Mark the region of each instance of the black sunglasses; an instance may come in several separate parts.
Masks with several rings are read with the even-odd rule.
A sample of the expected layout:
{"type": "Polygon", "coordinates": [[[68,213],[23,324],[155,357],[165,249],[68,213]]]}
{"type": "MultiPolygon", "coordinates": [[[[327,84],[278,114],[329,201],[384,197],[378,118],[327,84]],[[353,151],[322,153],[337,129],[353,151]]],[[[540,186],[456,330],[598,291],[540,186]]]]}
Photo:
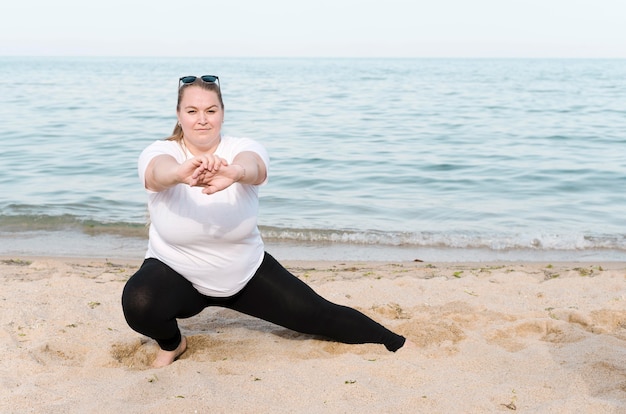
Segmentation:
{"type": "MultiPolygon", "coordinates": [[[[203,81],[207,83],[216,83],[219,87],[219,77],[214,75],[203,75],[199,77],[202,81],[203,81]]],[[[184,84],[189,84],[195,82],[198,78],[197,76],[184,76],[179,79],[179,88],[184,84]]]]}

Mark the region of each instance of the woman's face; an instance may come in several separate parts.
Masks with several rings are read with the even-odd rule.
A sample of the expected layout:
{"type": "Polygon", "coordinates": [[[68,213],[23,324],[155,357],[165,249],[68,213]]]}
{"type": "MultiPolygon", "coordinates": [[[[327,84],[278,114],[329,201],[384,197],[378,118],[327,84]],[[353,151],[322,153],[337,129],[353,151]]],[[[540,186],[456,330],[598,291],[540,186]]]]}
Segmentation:
{"type": "Polygon", "coordinates": [[[179,122],[183,131],[183,138],[185,144],[192,154],[197,155],[208,152],[214,152],[219,144],[220,140],[221,129],[224,117],[224,112],[221,106],[216,92],[207,90],[196,86],[189,86],[185,88],[180,104],[180,108],[177,114],[179,122]]]}

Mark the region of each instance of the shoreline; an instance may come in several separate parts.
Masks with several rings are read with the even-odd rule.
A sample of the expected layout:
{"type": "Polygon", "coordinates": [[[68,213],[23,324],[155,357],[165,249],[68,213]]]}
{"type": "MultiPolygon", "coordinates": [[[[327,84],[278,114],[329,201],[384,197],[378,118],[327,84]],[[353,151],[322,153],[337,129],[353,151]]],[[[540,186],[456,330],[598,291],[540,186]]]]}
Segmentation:
{"type": "MultiPolygon", "coordinates": [[[[385,262],[390,261],[457,262],[600,262],[626,262],[626,251],[607,249],[567,250],[554,250],[532,248],[495,250],[486,248],[464,248],[340,243],[341,242],[302,242],[265,240],[265,250],[281,261],[292,260],[372,261],[385,262]]],[[[90,235],[79,231],[67,230],[65,231],[41,231],[10,233],[4,233],[0,241],[0,256],[35,256],[113,258],[140,259],[144,257],[148,238],[128,237],[111,234],[90,235]]]]}
{"type": "MultiPolygon", "coordinates": [[[[537,260],[533,261],[523,260],[490,260],[442,261],[438,260],[430,261],[417,259],[411,260],[389,260],[355,259],[342,260],[330,258],[320,259],[280,259],[275,256],[279,262],[288,268],[293,267],[297,268],[310,266],[319,267],[331,267],[351,265],[361,267],[378,267],[385,268],[391,266],[407,266],[411,268],[467,268],[484,269],[496,267],[501,268],[527,266],[534,269],[541,268],[555,268],[562,269],[600,266],[604,270],[611,270],[626,269],[626,261],[596,260],[537,260]]],[[[118,257],[114,256],[104,257],[72,255],[56,255],[8,254],[0,253],[0,264],[23,266],[27,266],[33,262],[46,261],[84,264],[93,263],[97,265],[124,265],[130,267],[139,267],[143,261],[143,257],[118,257]]]]}

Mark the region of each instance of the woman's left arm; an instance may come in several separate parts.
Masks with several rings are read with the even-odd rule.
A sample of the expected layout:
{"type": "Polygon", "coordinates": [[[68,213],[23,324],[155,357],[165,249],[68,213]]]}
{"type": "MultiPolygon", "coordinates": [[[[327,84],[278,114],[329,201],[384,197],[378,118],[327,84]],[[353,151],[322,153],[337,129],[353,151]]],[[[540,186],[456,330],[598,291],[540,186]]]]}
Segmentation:
{"type": "Polygon", "coordinates": [[[235,180],[237,182],[244,184],[258,185],[264,182],[267,176],[267,172],[265,164],[261,157],[253,151],[245,151],[238,154],[232,161],[231,166],[239,170],[239,174],[235,180]]]}

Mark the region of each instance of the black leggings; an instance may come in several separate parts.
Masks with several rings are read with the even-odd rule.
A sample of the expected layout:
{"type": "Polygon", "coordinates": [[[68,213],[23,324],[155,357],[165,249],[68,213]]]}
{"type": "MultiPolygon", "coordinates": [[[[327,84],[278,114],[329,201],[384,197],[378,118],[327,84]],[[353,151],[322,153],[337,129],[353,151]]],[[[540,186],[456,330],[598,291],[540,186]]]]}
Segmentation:
{"type": "Polygon", "coordinates": [[[132,329],[154,339],[163,350],[175,350],[182,340],[176,319],[194,316],[209,306],[220,306],[238,311],[302,333],[323,336],[336,341],[351,344],[374,343],[384,344],[387,349],[394,352],[404,345],[405,338],[389,330],[357,310],[330,302],[316,293],[307,285],[289,272],[270,255],[265,253],[264,260],[254,276],[242,291],[228,298],[208,297],[198,292],[189,281],[160,261],[152,258],[146,259],[139,270],[128,281],[122,294],[122,305],[126,320],[132,329]]]}

